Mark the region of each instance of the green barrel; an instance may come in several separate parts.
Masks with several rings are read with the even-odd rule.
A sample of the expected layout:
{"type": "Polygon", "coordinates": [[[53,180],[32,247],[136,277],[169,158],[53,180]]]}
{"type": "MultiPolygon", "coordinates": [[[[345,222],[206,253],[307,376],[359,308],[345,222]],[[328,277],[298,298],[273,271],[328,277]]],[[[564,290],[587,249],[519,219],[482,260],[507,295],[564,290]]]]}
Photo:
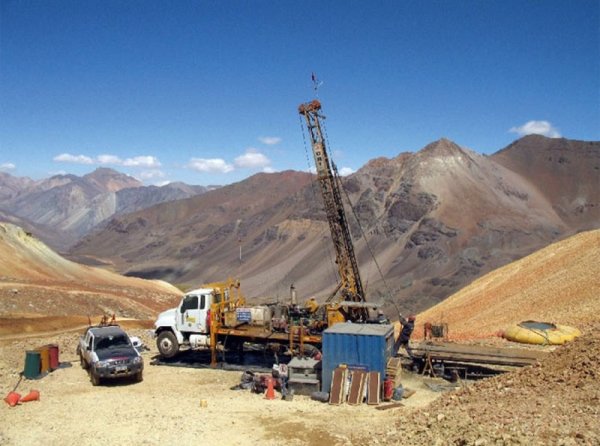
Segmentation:
{"type": "Polygon", "coordinates": [[[26,351],[25,361],[25,365],[23,375],[28,379],[35,379],[39,377],[40,373],[40,351],[26,351]]]}

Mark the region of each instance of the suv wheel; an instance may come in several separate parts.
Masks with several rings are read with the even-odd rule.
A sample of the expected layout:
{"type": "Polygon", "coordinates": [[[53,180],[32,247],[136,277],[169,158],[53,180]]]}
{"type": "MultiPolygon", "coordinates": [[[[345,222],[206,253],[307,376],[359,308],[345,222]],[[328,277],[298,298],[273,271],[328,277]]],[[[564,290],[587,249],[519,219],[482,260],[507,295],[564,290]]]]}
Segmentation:
{"type": "Polygon", "coordinates": [[[83,369],[87,369],[87,365],[86,361],[85,361],[82,353],[79,353],[80,365],[83,369]]]}
{"type": "Polygon", "coordinates": [[[98,386],[100,383],[100,377],[93,371],[91,371],[90,374],[91,381],[93,386],[98,386]]]}
{"type": "Polygon", "coordinates": [[[172,358],[178,353],[179,349],[179,345],[176,336],[170,331],[163,331],[158,335],[157,342],[157,347],[161,355],[166,358],[172,358]]]}

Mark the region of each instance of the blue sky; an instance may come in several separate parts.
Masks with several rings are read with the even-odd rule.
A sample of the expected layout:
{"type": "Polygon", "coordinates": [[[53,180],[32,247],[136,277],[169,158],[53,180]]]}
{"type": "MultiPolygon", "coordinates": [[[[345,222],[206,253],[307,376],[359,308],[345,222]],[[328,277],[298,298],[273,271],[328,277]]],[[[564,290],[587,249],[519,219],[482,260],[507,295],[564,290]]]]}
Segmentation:
{"type": "Polygon", "coordinates": [[[269,1],[0,0],[0,170],[37,179],[60,173],[85,174],[100,166],[112,167],[155,185],[172,180],[204,185],[233,183],[259,171],[304,170],[310,168],[296,106],[313,98],[311,75],[314,71],[323,83],[318,93],[325,113],[329,147],[338,166],[346,172],[357,170],[371,158],[417,150],[442,136],[481,153],[494,153],[522,135],[532,132],[583,140],[600,140],[600,2],[594,1],[269,1]]]}

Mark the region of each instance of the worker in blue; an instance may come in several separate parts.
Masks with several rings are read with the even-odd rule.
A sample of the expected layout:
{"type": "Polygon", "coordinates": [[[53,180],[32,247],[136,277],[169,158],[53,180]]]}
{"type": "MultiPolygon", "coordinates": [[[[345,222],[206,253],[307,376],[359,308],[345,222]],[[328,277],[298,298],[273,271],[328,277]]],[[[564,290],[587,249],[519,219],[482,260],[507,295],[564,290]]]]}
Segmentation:
{"type": "Polygon", "coordinates": [[[413,359],[412,351],[409,344],[410,338],[414,330],[415,321],[416,319],[415,315],[411,315],[406,319],[400,315],[400,321],[402,325],[402,329],[400,334],[399,339],[400,346],[405,348],[410,358],[413,359]]]}

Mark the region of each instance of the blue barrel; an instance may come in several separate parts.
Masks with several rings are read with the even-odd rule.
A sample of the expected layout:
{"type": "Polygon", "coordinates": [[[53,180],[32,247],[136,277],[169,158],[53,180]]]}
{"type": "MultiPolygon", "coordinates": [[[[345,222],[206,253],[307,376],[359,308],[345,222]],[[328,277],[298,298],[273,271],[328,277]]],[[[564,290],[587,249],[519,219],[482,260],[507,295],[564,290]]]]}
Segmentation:
{"type": "Polygon", "coordinates": [[[25,378],[30,379],[35,379],[39,377],[40,373],[41,360],[39,351],[26,351],[24,371],[23,374],[25,378]]]}

